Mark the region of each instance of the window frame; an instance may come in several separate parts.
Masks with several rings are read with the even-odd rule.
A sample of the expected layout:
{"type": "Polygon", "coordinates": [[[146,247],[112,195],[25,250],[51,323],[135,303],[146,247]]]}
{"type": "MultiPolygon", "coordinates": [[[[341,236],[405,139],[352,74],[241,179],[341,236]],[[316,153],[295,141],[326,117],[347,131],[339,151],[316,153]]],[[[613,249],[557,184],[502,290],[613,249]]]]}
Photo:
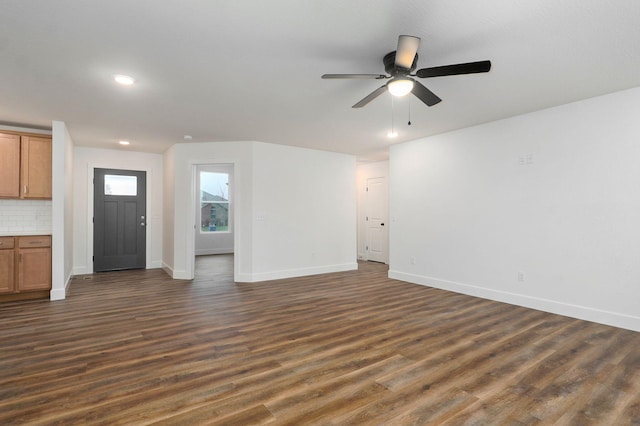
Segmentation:
{"type": "MultiPolygon", "coordinates": [[[[198,214],[199,233],[203,235],[218,235],[232,232],[233,216],[231,213],[232,204],[231,183],[231,173],[227,172],[216,172],[201,170],[198,173],[198,182],[199,204],[200,206],[198,214]],[[227,200],[214,200],[207,201],[202,199],[203,193],[205,192],[202,187],[202,178],[203,174],[211,174],[226,175],[227,195],[227,200]],[[203,210],[205,204],[218,205],[227,205],[227,218],[226,216],[227,225],[225,230],[205,230],[202,225],[203,221],[203,210]]],[[[212,207],[209,213],[209,223],[211,223],[211,216],[216,207],[212,207]]]]}

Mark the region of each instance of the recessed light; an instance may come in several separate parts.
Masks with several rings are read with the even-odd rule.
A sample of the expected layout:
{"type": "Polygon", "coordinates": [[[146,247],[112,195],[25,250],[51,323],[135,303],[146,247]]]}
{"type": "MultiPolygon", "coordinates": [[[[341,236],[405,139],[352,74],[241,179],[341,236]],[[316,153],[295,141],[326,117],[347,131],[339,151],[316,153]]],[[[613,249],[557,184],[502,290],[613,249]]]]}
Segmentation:
{"type": "Polygon", "coordinates": [[[130,145],[130,142],[125,140],[122,140],[118,142],[120,143],[118,144],[123,145],[130,145]]]}
{"type": "Polygon", "coordinates": [[[194,138],[190,135],[184,135],[183,139],[189,141],[193,139],[194,138]]]}
{"type": "Polygon", "coordinates": [[[114,75],[114,80],[118,83],[124,85],[130,85],[134,84],[135,80],[134,78],[126,75],[114,75]]]}

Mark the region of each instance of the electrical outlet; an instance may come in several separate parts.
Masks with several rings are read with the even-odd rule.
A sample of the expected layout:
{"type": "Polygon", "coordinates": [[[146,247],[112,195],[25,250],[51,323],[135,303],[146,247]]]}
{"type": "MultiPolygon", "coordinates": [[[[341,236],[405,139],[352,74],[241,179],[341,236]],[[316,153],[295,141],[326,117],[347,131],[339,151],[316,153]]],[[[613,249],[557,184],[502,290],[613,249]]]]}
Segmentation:
{"type": "Polygon", "coordinates": [[[416,264],[416,260],[415,257],[411,257],[410,261],[412,265],[415,265],[416,264]]]}
{"type": "Polygon", "coordinates": [[[525,280],[525,273],[522,271],[518,271],[517,278],[519,282],[524,282],[525,280]]]}

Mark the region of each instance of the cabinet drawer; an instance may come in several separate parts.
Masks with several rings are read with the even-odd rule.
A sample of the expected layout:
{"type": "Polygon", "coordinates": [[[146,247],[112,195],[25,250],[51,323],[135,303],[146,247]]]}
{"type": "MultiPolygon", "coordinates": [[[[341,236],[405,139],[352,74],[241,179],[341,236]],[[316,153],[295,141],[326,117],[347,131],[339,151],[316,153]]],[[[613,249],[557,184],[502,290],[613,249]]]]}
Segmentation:
{"type": "Polygon", "coordinates": [[[18,237],[18,247],[21,248],[51,247],[51,236],[28,236],[26,237],[18,237]]]}
{"type": "Polygon", "coordinates": [[[0,237],[0,249],[13,249],[14,247],[14,237],[0,237]]]}

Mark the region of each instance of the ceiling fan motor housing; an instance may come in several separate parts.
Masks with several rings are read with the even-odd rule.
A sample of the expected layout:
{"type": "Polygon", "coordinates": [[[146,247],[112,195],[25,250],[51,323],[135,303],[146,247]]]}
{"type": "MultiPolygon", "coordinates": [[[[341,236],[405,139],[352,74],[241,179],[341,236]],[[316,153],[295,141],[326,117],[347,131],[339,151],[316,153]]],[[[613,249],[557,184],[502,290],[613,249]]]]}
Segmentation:
{"type": "Polygon", "coordinates": [[[392,51],[384,56],[383,61],[386,73],[392,76],[401,75],[405,75],[409,74],[415,70],[417,66],[418,58],[417,52],[410,69],[400,68],[402,67],[396,67],[395,62],[396,51],[392,51]]]}

